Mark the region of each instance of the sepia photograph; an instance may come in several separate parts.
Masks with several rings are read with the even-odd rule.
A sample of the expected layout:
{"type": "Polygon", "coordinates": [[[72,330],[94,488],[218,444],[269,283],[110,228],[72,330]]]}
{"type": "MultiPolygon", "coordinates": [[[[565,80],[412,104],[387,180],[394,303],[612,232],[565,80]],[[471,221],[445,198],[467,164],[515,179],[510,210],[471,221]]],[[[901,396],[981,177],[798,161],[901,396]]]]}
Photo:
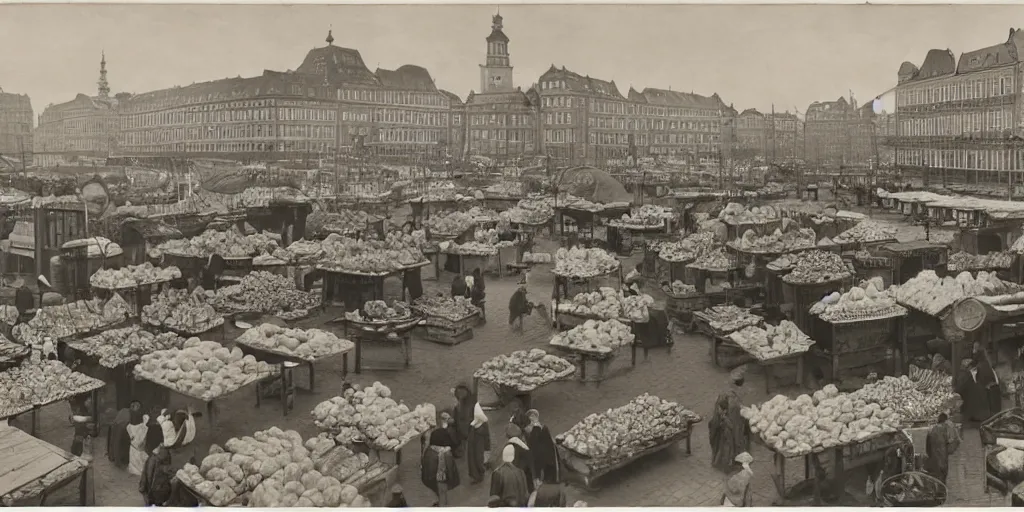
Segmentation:
{"type": "Polygon", "coordinates": [[[1024,507],[1024,54],[1024,5],[402,4],[31,4],[0,1],[0,503],[7,507],[500,508],[553,507],[1024,507]]]}

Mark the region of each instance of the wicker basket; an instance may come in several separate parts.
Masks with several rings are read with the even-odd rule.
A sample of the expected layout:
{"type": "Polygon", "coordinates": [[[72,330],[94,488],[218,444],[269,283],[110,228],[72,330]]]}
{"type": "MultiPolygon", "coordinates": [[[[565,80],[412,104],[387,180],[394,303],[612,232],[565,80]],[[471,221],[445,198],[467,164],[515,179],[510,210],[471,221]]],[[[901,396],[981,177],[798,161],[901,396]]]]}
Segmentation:
{"type": "Polygon", "coordinates": [[[913,471],[895,475],[886,479],[882,484],[881,500],[884,506],[891,507],[938,507],[945,503],[947,496],[947,490],[946,485],[936,478],[922,472],[913,471]],[[885,490],[888,485],[905,476],[911,474],[920,479],[935,489],[935,495],[912,500],[900,499],[896,497],[885,493],[885,490]]]}

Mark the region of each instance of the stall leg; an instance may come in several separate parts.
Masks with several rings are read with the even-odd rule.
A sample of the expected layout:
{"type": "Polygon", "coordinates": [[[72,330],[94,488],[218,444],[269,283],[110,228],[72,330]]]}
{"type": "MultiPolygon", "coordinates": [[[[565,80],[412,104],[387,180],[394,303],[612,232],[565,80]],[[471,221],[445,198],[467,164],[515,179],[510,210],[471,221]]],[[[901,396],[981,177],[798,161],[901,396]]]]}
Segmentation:
{"type": "Polygon", "coordinates": [[[362,370],[362,339],[358,336],[355,340],[355,354],[354,369],[354,373],[361,374],[362,370]]]}
{"type": "Polygon", "coordinates": [[[208,419],[209,424],[211,428],[215,427],[216,423],[215,418],[215,405],[213,400],[206,402],[206,406],[208,419]]]}
{"type": "Polygon", "coordinates": [[[31,424],[30,429],[32,437],[39,437],[37,436],[39,429],[39,416],[40,406],[34,406],[31,412],[31,424]]]}
{"type": "Polygon", "coordinates": [[[781,454],[777,453],[773,453],[774,471],[772,478],[775,485],[778,497],[774,504],[775,505],[780,506],[784,503],[786,491],[785,476],[785,466],[786,458],[781,454]]]}
{"type": "Polygon", "coordinates": [[[309,390],[310,392],[314,391],[315,387],[315,371],[313,362],[308,362],[307,364],[309,375],[309,390]]]}
{"type": "Polygon", "coordinates": [[[347,379],[348,369],[349,357],[348,353],[342,354],[342,376],[343,380],[347,379]]]}
{"type": "Polygon", "coordinates": [[[766,394],[770,394],[771,390],[770,388],[773,377],[773,365],[768,365],[763,366],[764,372],[765,384],[765,388],[766,394]]]}
{"type": "Polygon", "coordinates": [[[402,341],[404,360],[404,367],[407,369],[411,367],[412,353],[411,340],[411,336],[405,335],[402,341]]]}

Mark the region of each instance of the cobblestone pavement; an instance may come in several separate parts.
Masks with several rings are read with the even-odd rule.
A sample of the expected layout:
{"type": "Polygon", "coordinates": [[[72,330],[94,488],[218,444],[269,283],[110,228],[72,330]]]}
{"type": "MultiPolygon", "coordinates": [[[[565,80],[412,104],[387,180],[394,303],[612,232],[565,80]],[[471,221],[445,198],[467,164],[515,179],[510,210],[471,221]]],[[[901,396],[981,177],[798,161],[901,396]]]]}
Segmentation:
{"type": "MultiPolygon", "coordinates": [[[[587,415],[620,405],[643,392],[678,401],[705,417],[710,413],[717,394],[727,386],[727,371],[712,366],[705,337],[677,334],[674,349],[652,351],[648,360],[641,360],[630,373],[612,378],[599,386],[574,382],[555,383],[534,393],[534,405],[554,433],[562,432],[587,415]]],[[[529,318],[524,332],[512,333],[507,326],[507,302],[515,287],[516,277],[490,278],[487,285],[490,323],[476,329],[474,339],[453,347],[414,340],[412,369],[393,372],[365,372],[351,380],[368,384],[378,380],[391,387],[397,397],[409,403],[431,402],[443,407],[451,405],[449,389],[462,380],[468,380],[483,361],[500,353],[546,345],[553,331],[536,316],[529,318]]],[[[722,492],[722,475],[710,468],[707,422],[697,425],[692,438],[692,455],[687,456],[684,449],[673,449],[643,459],[602,479],[599,490],[570,489],[570,499],[582,499],[595,506],[716,506],[722,492]]],[[[255,408],[255,391],[241,391],[217,405],[220,424],[213,428],[201,419],[196,443],[199,454],[205,454],[209,444],[274,426],[299,431],[304,437],[317,434],[308,413],[317,403],[337,394],[341,384],[340,362],[318,368],[317,394],[297,396],[295,411],[283,418],[278,401],[264,402],[262,409],[255,408]]],[[[967,430],[964,445],[951,462],[949,505],[1003,505],[1007,501],[995,494],[985,494],[982,447],[976,430],[967,430]]],[[[138,479],[108,464],[104,437],[95,442],[97,506],[139,506],[138,479]]],[[[429,506],[434,498],[419,482],[417,442],[407,446],[399,477],[412,506],[429,506]]],[[[72,433],[66,419],[69,412],[66,403],[44,408],[41,438],[63,447],[70,447],[72,433]]],[[[754,505],[769,506],[774,498],[774,488],[769,474],[772,462],[765,448],[754,448],[754,505]]],[[[478,506],[486,503],[487,483],[462,486],[449,493],[451,505],[478,506]]],[[[530,272],[530,299],[548,302],[552,279],[549,271],[541,267],[530,272]]],[[[747,404],[766,400],[760,375],[755,371],[742,395],[747,404]]],[[[488,412],[492,425],[507,423],[507,411],[488,412]]],[[[438,282],[426,281],[427,289],[447,289],[451,275],[446,275],[438,282]]],[[[863,478],[850,478],[850,490],[863,494],[863,478]]],[[[789,463],[788,483],[798,482],[798,464],[789,463]]],[[[502,437],[501,428],[491,428],[495,446],[502,437]]],[[[368,351],[366,358],[382,359],[389,355],[368,351]]],[[[309,324],[321,323],[331,315],[309,320],[309,324]]]]}

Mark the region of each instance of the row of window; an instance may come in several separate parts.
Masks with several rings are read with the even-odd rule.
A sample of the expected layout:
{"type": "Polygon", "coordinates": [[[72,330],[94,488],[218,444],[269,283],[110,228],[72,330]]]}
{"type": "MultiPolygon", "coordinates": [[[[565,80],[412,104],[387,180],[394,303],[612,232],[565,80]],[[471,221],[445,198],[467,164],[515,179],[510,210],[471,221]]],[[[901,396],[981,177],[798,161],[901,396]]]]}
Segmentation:
{"type": "Polygon", "coordinates": [[[1002,76],[994,76],[971,78],[961,78],[944,82],[946,83],[908,88],[897,93],[897,106],[909,106],[954,101],[976,99],[1003,96],[1013,94],[1013,75],[1008,73],[1002,76]]]}
{"type": "Polygon", "coordinates": [[[685,144],[690,145],[705,144],[709,144],[717,142],[717,137],[712,135],[698,134],[654,134],[654,144],[685,144]]]}
{"type": "Polygon", "coordinates": [[[548,129],[544,131],[544,143],[573,143],[577,142],[577,135],[576,130],[566,129],[548,129]]]}
{"type": "Polygon", "coordinates": [[[388,129],[381,129],[379,132],[379,140],[382,142],[398,142],[421,143],[435,143],[442,140],[442,130],[416,129],[388,129]]]}
{"type": "Polygon", "coordinates": [[[472,126],[488,125],[511,126],[532,126],[533,122],[532,116],[524,114],[519,115],[515,114],[506,115],[502,114],[485,114],[481,115],[470,115],[472,126]]]}
{"type": "Polygon", "coordinates": [[[266,137],[320,139],[334,139],[336,135],[335,127],[330,125],[308,124],[290,125],[280,124],[276,125],[264,124],[248,124],[242,125],[212,126],[205,130],[198,128],[178,128],[157,130],[122,132],[120,139],[123,145],[142,145],[165,142],[175,142],[185,140],[213,140],[261,138],[266,137]]]}
{"type": "Polygon", "coordinates": [[[337,89],[337,99],[349,101],[360,101],[386,104],[427,106],[449,108],[449,100],[440,93],[419,93],[399,91],[361,89],[357,90],[347,89],[337,89]]]}
{"type": "Polygon", "coordinates": [[[378,123],[390,123],[413,124],[421,126],[434,126],[438,127],[447,126],[448,121],[448,117],[447,113],[432,112],[430,113],[418,112],[401,109],[376,109],[374,112],[374,121],[378,123]]]}
{"type": "Polygon", "coordinates": [[[493,135],[493,140],[517,142],[533,142],[533,130],[507,130],[503,129],[487,130],[488,129],[478,130],[470,130],[470,138],[472,141],[483,140],[491,140],[493,135]]]}
{"type": "Polygon", "coordinates": [[[935,167],[942,168],[976,170],[1019,170],[1024,169],[1024,152],[1011,150],[992,149],[982,150],[957,149],[951,150],[913,149],[900,149],[897,153],[896,159],[898,164],[935,167]]]}
{"type": "Polygon", "coordinates": [[[953,136],[965,133],[976,133],[986,131],[999,131],[1013,127],[1012,120],[1013,113],[1010,108],[977,112],[961,112],[920,119],[900,119],[900,134],[908,136],[953,136]]]}
{"type": "Polygon", "coordinates": [[[291,141],[278,143],[270,142],[206,143],[184,143],[152,145],[146,145],[132,150],[143,153],[168,153],[181,152],[204,153],[260,152],[279,151],[315,153],[332,153],[335,145],[327,143],[308,141],[291,141]]]}

